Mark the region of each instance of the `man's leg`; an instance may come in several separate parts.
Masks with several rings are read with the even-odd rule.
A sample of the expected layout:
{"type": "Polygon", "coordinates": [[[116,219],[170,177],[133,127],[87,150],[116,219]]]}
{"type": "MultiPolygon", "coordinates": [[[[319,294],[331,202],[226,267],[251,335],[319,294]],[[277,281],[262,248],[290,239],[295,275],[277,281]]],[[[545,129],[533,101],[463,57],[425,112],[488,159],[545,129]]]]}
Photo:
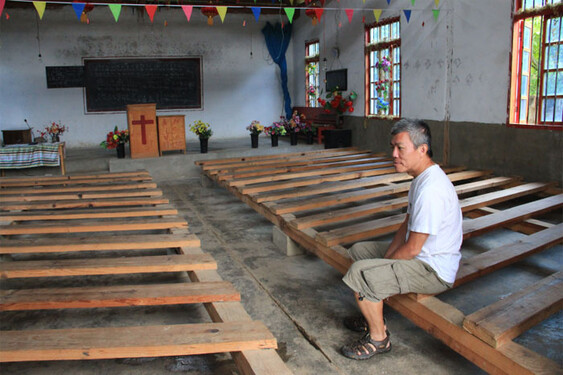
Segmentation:
{"type": "Polygon", "coordinates": [[[383,301],[376,302],[370,301],[366,299],[360,299],[358,293],[354,292],[359,308],[367,322],[370,335],[373,340],[380,341],[384,340],[387,337],[385,323],[384,325],[383,310],[383,301]]]}

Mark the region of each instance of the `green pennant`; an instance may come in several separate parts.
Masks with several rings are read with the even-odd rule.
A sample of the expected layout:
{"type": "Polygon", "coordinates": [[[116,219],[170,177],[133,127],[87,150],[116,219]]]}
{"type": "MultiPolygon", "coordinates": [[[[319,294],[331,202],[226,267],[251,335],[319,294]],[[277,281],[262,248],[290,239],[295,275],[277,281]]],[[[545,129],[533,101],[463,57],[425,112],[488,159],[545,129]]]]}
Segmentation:
{"type": "Polygon", "coordinates": [[[286,14],[288,18],[290,23],[292,23],[292,20],[294,16],[295,8],[291,8],[285,7],[284,9],[286,14]]]}
{"type": "Polygon", "coordinates": [[[439,16],[440,12],[440,9],[433,9],[432,12],[433,10],[433,14],[435,21],[438,21],[439,16]]]}
{"type": "Polygon", "coordinates": [[[116,23],[117,22],[120,15],[122,5],[120,4],[108,4],[108,6],[110,9],[114,17],[116,23]]]}
{"type": "Polygon", "coordinates": [[[416,6],[415,5],[416,0],[411,0],[412,6],[416,6]]]}

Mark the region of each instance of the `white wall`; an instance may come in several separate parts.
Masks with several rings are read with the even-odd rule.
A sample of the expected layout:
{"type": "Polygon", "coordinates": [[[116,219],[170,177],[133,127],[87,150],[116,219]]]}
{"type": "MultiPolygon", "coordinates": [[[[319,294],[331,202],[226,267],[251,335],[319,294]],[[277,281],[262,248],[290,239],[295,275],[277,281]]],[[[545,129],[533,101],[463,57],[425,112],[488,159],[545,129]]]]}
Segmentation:
{"type": "Polygon", "coordinates": [[[296,102],[304,103],[304,45],[306,40],[319,39],[321,47],[321,60],[327,57],[327,69],[348,68],[348,87],[360,94],[352,116],[364,116],[364,110],[360,104],[364,102],[364,26],[362,16],[368,25],[376,21],[372,9],[378,8],[383,10],[380,20],[401,15],[402,93],[402,116],[442,121],[447,118],[448,112],[450,121],[490,123],[504,123],[506,119],[509,56],[511,39],[511,0],[441,0],[439,5],[440,15],[436,22],[432,11],[435,7],[435,0],[417,0],[414,7],[410,0],[393,0],[389,6],[386,0],[366,2],[355,1],[350,3],[332,0],[326,3],[327,8],[320,24],[312,26],[309,18],[303,15],[298,20],[299,31],[294,34],[293,44],[295,60],[294,84],[297,91],[295,95],[296,102]],[[344,11],[347,7],[356,8],[353,19],[350,25],[344,11]],[[412,9],[410,21],[406,21],[403,9],[412,9]],[[340,58],[334,58],[332,47],[339,47],[340,58]]]}
{"type": "MultiPolygon", "coordinates": [[[[84,57],[152,57],[201,56],[203,68],[203,110],[158,111],[158,114],[186,114],[186,127],[193,121],[199,119],[211,123],[216,138],[226,138],[247,136],[246,126],[255,119],[267,124],[278,119],[283,110],[283,99],[278,69],[269,56],[261,30],[267,21],[278,22],[279,16],[262,15],[257,23],[252,14],[227,14],[224,24],[215,16],[215,26],[207,26],[205,17],[195,7],[189,24],[180,7],[158,7],[153,24],[142,7],[123,7],[117,24],[107,6],[97,6],[89,14],[90,24],[79,23],[71,6],[53,7],[48,5],[42,20],[39,21],[34,8],[8,8],[3,11],[11,16],[7,21],[3,13],[0,23],[0,129],[26,129],[24,118],[36,129],[42,129],[51,121],[60,121],[71,129],[62,137],[70,147],[93,146],[105,139],[105,134],[116,125],[123,129],[127,126],[125,113],[86,114],[82,88],[46,89],[45,66],[80,66],[84,57]]],[[[287,51],[288,62],[293,60],[291,50],[287,51]]],[[[289,64],[290,77],[293,64],[289,64]]],[[[188,138],[195,136],[188,132],[188,138]]]]}

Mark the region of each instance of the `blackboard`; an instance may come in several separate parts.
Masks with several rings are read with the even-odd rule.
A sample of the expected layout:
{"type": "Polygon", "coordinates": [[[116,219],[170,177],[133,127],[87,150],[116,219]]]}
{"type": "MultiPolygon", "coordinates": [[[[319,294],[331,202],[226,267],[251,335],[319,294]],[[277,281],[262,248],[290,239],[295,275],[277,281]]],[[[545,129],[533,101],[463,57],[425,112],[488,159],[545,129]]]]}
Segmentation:
{"type": "Polygon", "coordinates": [[[125,111],[128,104],[134,104],[157,103],[157,109],[202,109],[201,58],[149,58],[127,59],[84,59],[86,108],[87,112],[125,111]]]}
{"type": "Polygon", "coordinates": [[[46,72],[47,88],[61,88],[84,87],[84,66],[46,66],[46,72]]]}

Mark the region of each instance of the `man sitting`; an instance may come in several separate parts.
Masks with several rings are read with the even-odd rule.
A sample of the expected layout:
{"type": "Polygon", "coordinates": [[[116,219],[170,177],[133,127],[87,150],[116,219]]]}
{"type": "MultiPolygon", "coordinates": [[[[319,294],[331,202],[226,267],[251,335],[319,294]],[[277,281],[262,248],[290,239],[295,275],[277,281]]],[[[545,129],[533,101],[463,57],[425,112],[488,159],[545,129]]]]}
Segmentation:
{"type": "Polygon", "coordinates": [[[359,308],[363,317],[348,319],[344,322],[349,329],[366,332],[360,339],[342,347],[341,354],[353,359],[367,359],[377,354],[388,352],[391,348],[388,331],[383,318],[383,300],[397,294],[415,293],[434,294],[439,293],[453,286],[461,257],[460,250],[462,239],[462,216],[457,195],[451,182],[441,168],[432,161],[431,134],[428,125],[422,121],[403,119],[395,124],[391,131],[391,143],[394,166],[397,172],[405,172],[414,177],[408,195],[408,204],[406,217],[391,242],[362,242],[354,244],[348,251],[354,262],[342,280],[354,291],[359,308]]]}

